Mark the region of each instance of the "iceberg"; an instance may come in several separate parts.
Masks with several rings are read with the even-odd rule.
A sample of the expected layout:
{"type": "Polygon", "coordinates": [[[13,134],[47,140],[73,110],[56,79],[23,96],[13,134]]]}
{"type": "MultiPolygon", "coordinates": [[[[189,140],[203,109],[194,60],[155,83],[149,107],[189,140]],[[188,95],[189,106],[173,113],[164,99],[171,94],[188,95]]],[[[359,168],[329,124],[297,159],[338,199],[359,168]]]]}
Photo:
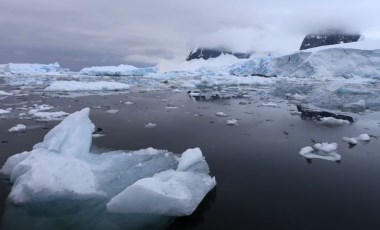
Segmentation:
{"type": "Polygon", "coordinates": [[[309,146],[303,147],[299,152],[299,154],[309,160],[314,159],[321,159],[331,161],[338,162],[341,160],[341,156],[337,152],[338,147],[337,143],[316,143],[313,147],[309,146]]]}
{"type": "Polygon", "coordinates": [[[121,65],[117,66],[103,66],[84,68],[79,72],[80,75],[101,76],[143,76],[148,74],[155,73],[157,72],[157,68],[153,67],[139,68],[129,65],[121,65]]]}
{"type": "Polygon", "coordinates": [[[43,141],[35,145],[32,150],[11,156],[0,170],[13,184],[9,197],[10,201],[17,204],[31,204],[65,200],[80,201],[94,199],[105,205],[109,200],[107,207],[110,212],[118,212],[160,214],[171,216],[187,215],[192,213],[206,194],[215,186],[216,182],[209,174],[209,168],[199,148],[186,151],[179,160],[177,155],[164,150],[158,150],[150,148],[136,151],[114,151],[102,153],[91,153],[92,134],[96,128],[89,118],[90,109],[86,108],[70,115],[46,134],[43,141]],[[143,205],[137,205],[139,200],[147,200],[143,205]]]}
{"type": "Polygon", "coordinates": [[[60,74],[61,70],[59,63],[55,62],[57,63],[49,64],[22,64],[10,63],[4,66],[4,73],[19,74],[31,74],[29,75],[38,74],[47,74],[45,73],[54,74],[60,74]]]}
{"type": "Polygon", "coordinates": [[[199,148],[194,149],[190,149],[183,153],[176,170],[167,170],[156,174],[152,177],[140,179],[112,199],[107,205],[107,211],[114,213],[141,213],[158,214],[168,216],[179,216],[190,215],[196,208],[205,195],[216,185],[215,178],[211,178],[208,174],[209,170],[201,152],[199,148]]]}
{"type": "Polygon", "coordinates": [[[64,91],[68,92],[73,91],[99,91],[106,90],[110,91],[121,90],[127,90],[131,87],[129,86],[131,85],[117,82],[97,81],[98,82],[89,82],[69,81],[54,81],[49,86],[45,88],[45,91],[64,91]]]}

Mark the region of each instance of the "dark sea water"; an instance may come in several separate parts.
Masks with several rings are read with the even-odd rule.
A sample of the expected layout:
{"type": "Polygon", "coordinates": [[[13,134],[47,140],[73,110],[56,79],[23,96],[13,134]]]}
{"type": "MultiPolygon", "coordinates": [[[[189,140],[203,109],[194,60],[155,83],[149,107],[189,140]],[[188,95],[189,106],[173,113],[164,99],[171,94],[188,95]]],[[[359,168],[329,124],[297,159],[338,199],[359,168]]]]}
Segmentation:
{"type": "MultiPolygon", "coordinates": [[[[291,115],[289,111],[297,109],[285,101],[277,101],[279,108],[261,106],[262,101],[254,98],[205,101],[194,101],[185,93],[159,92],[132,92],[111,96],[90,96],[74,98],[62,98],[39,95],[30,95],[26,98],[16,98],[4,99],[0,103],[18,103],[23,101],[29,105],[35,101],[52,105],[67,112],[73,112],[84,107],[99,106],[91,110],[90,118],[106,136],[92,140],[94,148],[134,150],[151,147],[181,153],[188,148],[200,147],[210,167],[212,175],[216,176],[217,184],[191,216],[177,218],[135,215],[118,215],[105,213],[104,201],[90,200],[79,204],[71,201],[66,201],[18,207],[5,201],[11,186],[4,178],[0,184],[0,209],[2,229],[186,229],[301,229],[335,229],[380,229],[380,131],[380,113],[374,112],[362,115],[355,114],[356,122],[342,127],[324,127],[315,122],[291,115]],[[339,163],[321,160],[307,161],[297,153],[302,148],[315,142],[337,142],[342,159],[339,163]],[[353,137],[365,132],[372,136],[371,141],[351,148],[341,140],[343,136],[353,137]],[[240,120],[238,126],[229,126],[225,124],[226,120],[233,118],[240,120]],[[150,122],[158,124],[156,128],[148,129],[143,127],[150,122]],[[216,112],[223,112],[229,115],[227,118],[214,116],[216,112]],[[107,114],[106,109],[119,109],[117,114],[107,114]],[[165,109],[167,105],[179,107],[176,109],[165,109]],[[128,101],[136,103],[130,106],[123,103],[128,101]]],[[[2,166],[8,157],[19,152],[30,150],[35,143],[42,141],[43,136],[59,122],[39,122],[32,120],[7,119],[0,119],[0,162],[2,166]],[[23,133],[7,133],[8,129],[19,122],[32,128],[23,133]]]]}

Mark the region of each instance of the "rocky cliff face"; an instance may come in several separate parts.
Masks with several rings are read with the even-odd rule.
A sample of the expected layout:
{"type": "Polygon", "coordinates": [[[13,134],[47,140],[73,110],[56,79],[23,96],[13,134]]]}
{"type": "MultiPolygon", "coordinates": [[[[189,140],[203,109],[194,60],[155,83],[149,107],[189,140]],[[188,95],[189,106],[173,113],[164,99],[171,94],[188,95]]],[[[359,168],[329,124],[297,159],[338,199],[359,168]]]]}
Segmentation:
{"type": "Polygon", "coordinates": [[[335,32],[333,33],[328,33],[312,34],[308,34],[304,39],[301,45],[300,50],[303,50],[316,47],[329,45],[333,45],[343,43],[357,42],[359,39],[361,35],[360,34],[356,34],[340,33],[335,32]]]}
{"type": "Polygon", "coordinates": [[[228,54],[233,55],[238,58],[242,59],[246,59],[250,57],[252,55],[249,53],[242,53],[227,51],[219,49],[199,48],[196,50],[191,52],[187,58],[186,57],[186,61],[189,61],[193,59],[204,59],[206,60],[210,58],[214,58],[219,56],[223,54],[228,54]]]}

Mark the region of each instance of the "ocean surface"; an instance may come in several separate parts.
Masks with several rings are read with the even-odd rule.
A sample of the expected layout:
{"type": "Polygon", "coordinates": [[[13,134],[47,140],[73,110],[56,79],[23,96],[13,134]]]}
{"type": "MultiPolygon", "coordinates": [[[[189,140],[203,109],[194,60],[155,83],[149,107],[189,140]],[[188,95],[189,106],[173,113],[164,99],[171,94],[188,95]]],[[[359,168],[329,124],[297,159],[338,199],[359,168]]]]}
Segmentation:
{"type": "MultiPolygon", "coordinates": [[[[90,118],[105,136],[93,139],[93,149],[136,150],[151,147],[158,149],[166,149],[175,153],[181,153],[189,148],[200,147],[210,167],[212,175],[216,177],[217,187],[209,193],[191,216],[177,218],[141,215],[124,215],[106,214],[104,202],[91,200],[83,202],[63,201],[25,206],[16,206],[6,201],[12,185],[4,178],[0,181],[0,201],[1,229],[172,229],[284,229],[325,229],[357,229],[376,230],[380,228],[380,154],[380,112],[372,112],[353,115],[355,123],[338,127],[329,127],[323,126],[312,120],[304,119],[290,112],[296,110],[296,106],[284,100],[275,100],[277,107],[263,106],[261,100],[254,98],[243,98],[197,101],[185,92],[174,93],[170,91],[122,92],[117,95],[70,97],[53,96],[41,93],[30,94],[26,96],[11,97],[1,100],[2,108],[46,103],[66,112],[73,112],[86,107],[91,107],[90,118]],[[306,160],[297,153],[302,147],[312,145],[317,142],[338,142],[338,152],[343,158],[338,162],[319,160],[306,160]],[[367,132],[371,137],[371,141],[352,147],[342,141],[342,136],[354,137],[367,132]],[[228,119],[238,119],[238,125],[234,126],[225,125],[228,119]],[[229,117],[217,117],[215,112],[225,112],[229,117]],[[143,127],[150,122],[158,125],[150,129],[143,127]],[[105,113],[109,109],[118,109],[116,114],[105,113]],[[134,104],[127,105],[128,100],[134,104]]],[[[0,118],[0,164],[3,165],[7,158],[14,154],[31,150],[58,121],[43,122],[32,120],[20,120],[16,118],[0,118]],[[8,129],[19,123],[24,124],[29,128],[23,133],[8,133],[8,129]]]]}

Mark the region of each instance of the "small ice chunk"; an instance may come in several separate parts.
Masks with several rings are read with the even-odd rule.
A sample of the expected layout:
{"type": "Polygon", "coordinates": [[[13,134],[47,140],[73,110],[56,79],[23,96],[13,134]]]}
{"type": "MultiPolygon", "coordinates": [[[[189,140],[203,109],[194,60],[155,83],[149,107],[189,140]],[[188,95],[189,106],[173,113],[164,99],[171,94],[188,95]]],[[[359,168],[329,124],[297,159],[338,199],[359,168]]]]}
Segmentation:
{"type": "Polygon", "coordinates": [[[228,115],[223,112],[218,112],[214,114],[217,116],[220,117],[227,117],[228,115]]]}
{"type": "Polygon", "coordinates": [[[105,134],[101,134],[97,133],[96,134],[92,134],[93,139],[94,138],[97,138],[105,136],[105,134]]]}
{"type": "Polygon", "coordinates": [[[157,126],[158,125],[150,122],[144,126],[146,127],[144,128],[153,128],[157,126]]]}
{"type": "Polygon", "coordinates": [[[232,120],[227,120],[226,124],[232,126],[234,126],[238,124],[238,120],[234,119],[230,119],[232,120]]]}
{"type": "Polygon", "coordinates": [[[168,110],[173,110],[179,108],[175,106],[166,106],[165,109],[168,110]]]}
{"type": "Polygon", "coordinates": [[[360,134],[357,138],[359,139],[357,140],[364,141],[370,141],[370,136],[367,134],[360,134]]]}
{"type": "Polygon", "coordinates": [[[358,143],[358,142],[356,138],[345,137],[341,138],[343,139],[343,141],[348,143],[352,145],[357,145],[358,143]]]}
{"type": "Polygon", "coordinates": [[[341,119],[337,119],[333,117],[322,117],[321,119],[320,117],[320,122],[322,125],[329,126],[341,126],[345,125],[350,124],[350,122],[346,120],[341,119]]]}
{"type": "Polygon", "coordinates": [[[26,126],[22,124],[17,124],[17,125],[13,127],[8,130],[10,132],[21,132],[26,130],[26,126]]]}
{"type": "Polygon", "coordinates": [[[336,151],[338,147],[338,144],[336,143],[330,143],[324,142],[326,143],[318,143],[313,146],[314,148],[315,149],[326,153],[330,153],[336,151]]]}
{"type": "Polygon", "coordinates": [[[0,114],[3,114],[10,113],[10,111],[2,109],[0,109],[0,114]]]}
{"type": "Polygon", "coordinates": [[[118,113],[118,110],[114,109],[110,109],[105,112],[109,114],[114,114],[118,113]]]}

